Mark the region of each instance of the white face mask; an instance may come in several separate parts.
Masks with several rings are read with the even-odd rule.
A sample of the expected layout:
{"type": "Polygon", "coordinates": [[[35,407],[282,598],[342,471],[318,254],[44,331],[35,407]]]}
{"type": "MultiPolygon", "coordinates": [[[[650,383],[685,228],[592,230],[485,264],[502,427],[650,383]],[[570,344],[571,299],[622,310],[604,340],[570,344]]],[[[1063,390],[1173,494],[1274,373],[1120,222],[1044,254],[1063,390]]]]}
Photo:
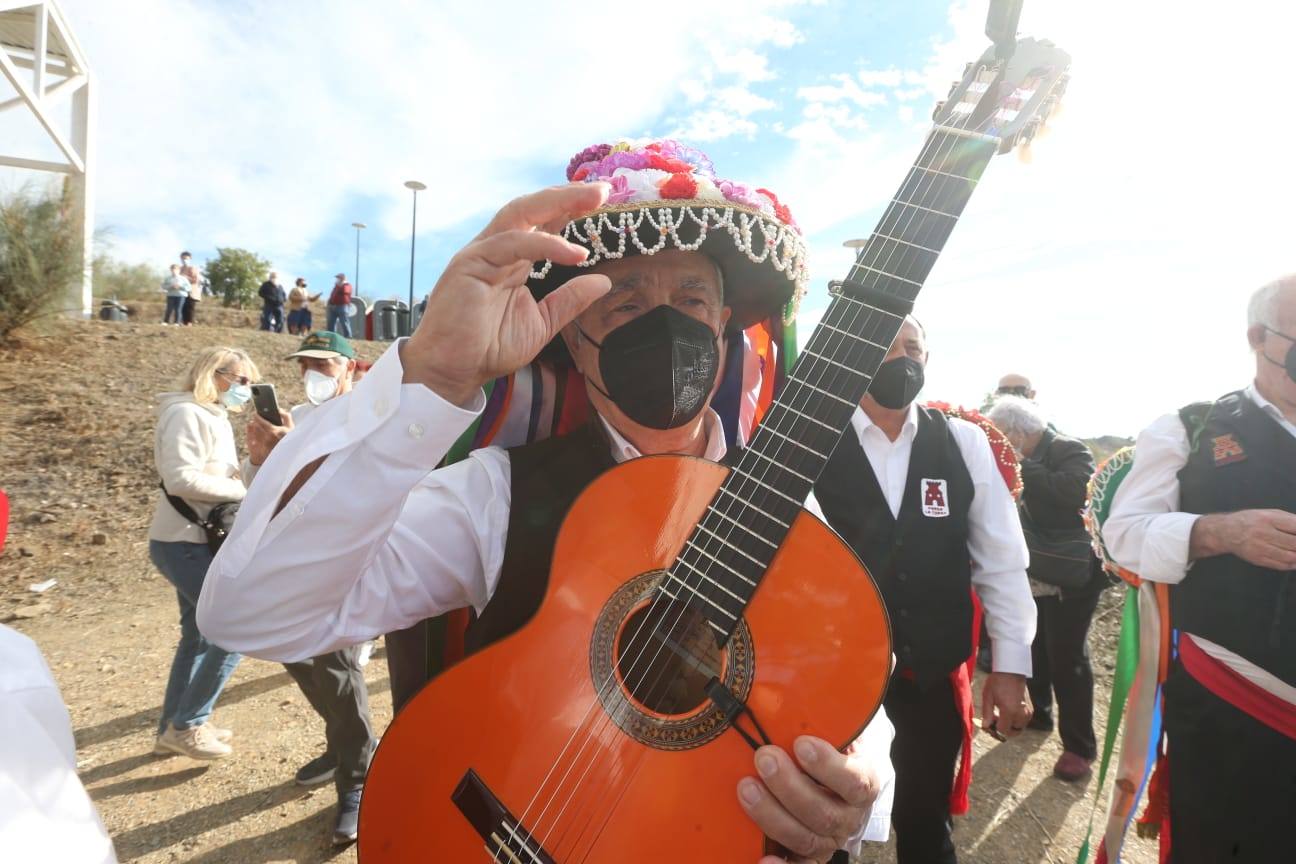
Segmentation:
{"type": "Polygon", "coordinates": [[[305,390],[308,401],[313,405],[319,405],[327,401],[335,396],[340,383],[338,379],[312,369],[306,371],[303,380],[305,390]]]}

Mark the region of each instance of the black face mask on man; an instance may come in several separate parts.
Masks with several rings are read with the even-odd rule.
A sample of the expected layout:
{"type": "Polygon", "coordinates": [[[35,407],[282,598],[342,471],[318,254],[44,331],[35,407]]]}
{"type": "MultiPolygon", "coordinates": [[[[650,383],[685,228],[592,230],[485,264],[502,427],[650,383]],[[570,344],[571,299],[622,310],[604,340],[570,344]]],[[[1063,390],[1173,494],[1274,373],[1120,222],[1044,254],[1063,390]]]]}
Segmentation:
{"type": "Polygon", "coordinates": [[[1294,381],[1296,381],[1296,338],[1280,332],[1266,326],[1262,325],[1267,332],[1272,333],[1291,343],[1285,357],[1285,362],[1281,363],[1269,357],[1267,353],[1261,352],[1265,358],[1267,360],[1275,365],[1285,367],[1288,376],[1294,381]]]}
{"type": "Polygon", "coordinates": [[[577,325],[580,334],[599,350],[599,371],[607,390],[594,386],[629,418],[641,426],[662,430],[676,428],[694,419],[703,409],[715,383],[719,366],[718,336],[704,323],[668,305],[661,305],[609,332],[600,344],[577,325]]]}
{"type": "Polygon", "coordinates": [[[890,360],[883,363],[871,382],[868,392],[878,404],[886,408],[897,410],[903,408],[912,403],[925,384],[925,373],[923,364],[912,357],[902,356],[890,360]]]}

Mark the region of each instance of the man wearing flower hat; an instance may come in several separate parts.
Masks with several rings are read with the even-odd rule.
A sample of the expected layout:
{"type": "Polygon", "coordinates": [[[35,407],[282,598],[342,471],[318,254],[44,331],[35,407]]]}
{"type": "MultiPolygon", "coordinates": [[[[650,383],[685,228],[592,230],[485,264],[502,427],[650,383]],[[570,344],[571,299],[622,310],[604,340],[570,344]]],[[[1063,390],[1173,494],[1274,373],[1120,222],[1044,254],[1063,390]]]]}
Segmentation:
{"type": "MultiPolygon", "coordinates": [[[[746,328],[798,301],[806,280],[804,244],[790,214],[772,193],[719,179],[705,155],[668,140],[644,145],[601,145],[579,153],[567,170],[572,183],[511,201],[449,264],[437,283],[417,333],[386,353],[348,399],[321,407],[266,462],[212,571],[198,611],[203,631],[219,644],[268,659],[291,661],[397,629],[448,610],[471,605],[478,614],[466,637],[469,650],[479,650],[519,629],[543,599],[553,547],[563,516],[585,485],[614,464],[646,454],[686,454],[718,460],[726,453],[725,429],[710,404],[726,351],[725,330],[746,328]],[[529,364],[547,345],[581,371],[594,418],[573,433],[516,449],[477,449],[463,462],[433,470],[454,441],[484,407],[483,384],[529,364]],[[354,516],[344,521],[331,518],[342,507],[354,516]]],[[[791,851],[791,861],[824,861],[862,837],[885,838],[888,803],[874,801],[890,779],[890,725],[880,714],[846,755],[814,735],[796,739],[793,755],[770,745],[756,751],[754,771],[733,790],[759,829],[791,851]]]]}

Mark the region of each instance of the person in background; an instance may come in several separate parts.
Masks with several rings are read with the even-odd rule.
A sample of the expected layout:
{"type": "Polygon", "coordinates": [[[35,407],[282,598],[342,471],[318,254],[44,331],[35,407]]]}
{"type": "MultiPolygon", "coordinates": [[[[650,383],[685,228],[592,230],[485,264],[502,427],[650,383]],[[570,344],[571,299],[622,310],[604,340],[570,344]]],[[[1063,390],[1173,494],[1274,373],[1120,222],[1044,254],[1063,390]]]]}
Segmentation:
{"type": "Polygon", "coordinates": [[[279,279],[277,272],[271,270],[266,281],[260,286],[259,295],[263,301],[263,309],[261,314],[260,329],[264,331],[283,332],[285,313],[284,307],[287,300],[287,295],[279,279]]]}
{"type": "MultiPolygon", "coordinates": [[[[377,743],[372,729],[362,657],[364,643],[335,650],[300,662],[284,664],[313,708],[325,722],[326,751],[300,768],[294,777],[298,785],[311,786],[333,779],[339,799],[332,841],[339,845],[353,842],[357,837],[359,804],[368,767],[377,743]]],[[[286,359],[298,359],[308,402],[291,408],[283,426],[274,426],[259,416],[251,417],[247,433],[250,466],[248,484],[278,442],[317,406],[351,391],[356,363],[354,348],[341,336],[328,330],[309,334],[298,349],[286,359]]]]}
{"type": "Polygon", "coordinates": [[[330,295],[327,306],[327,318],[326,329],[337,333],[348,338],[352,337],[350,322],[352,291],[352,285],[347,281],[344,273],[338,273],[335,277],[335,284],[330,295]]]}
{"type": "Polygon", "coordinates": [[[201,301],[203,292],[200,283],[200,275],[197,267],[193,264],[192,257],[188,251],[182,251],[181,258],[180,275],[184,276],[191,285],[182,306],[182,319],[185,326],[191,326],[194,322],[197,303],[201,301]]]}
{"type": "Polygon", "coordinates": [[[242,501],[246,491],[238,461],[234,433],[226,412],[238,410],[251,396],[250,385],[260,377],[256,366],[244,350],[215,346],[201,351],[175,392],[161,394],[154,448],[156,468],[163,485],[148,534],[150,560],[175,589],[179,606],[181,634],[171,666],[153,752],[158,755],[177,753],[205,761],[229,755],[231,733],[208,723],[216,699],[241,658],[239,654],[226,651],[206,639],[197,626],[195,609],[212,556],[204,529],[180,513],[167,496],[177,497],[201,519],[219,502],[242,501]]]}
{"type": "Polygon", "coordinates": [[[1170,864],[1262,864],[1292,860],[1292,823],[1296,808],[1296,580],[1296,330],[1296,277],[1294,273],[1255,290],[1248,305],[1246,334],[1253,357],[1253,379],[1244,389],[1161,416],[1138,436],[1134,464],[1114,496],[1102,537],[1115,560],[1144,579],[1169,585],[1170,623],[1178,635],[1164,690],[1170,864]]]}
{"type": "Polygon", "coordinates": [[[973,590],[982,603],[992,646],[994,670],[986,677],[981,694],[982,728],[1003,739],[1020,734],[1032,715],[1026,696],[1036,615],[1026,577],[1028,555],[1015,503],[1000,474],[986,434],[975,424],[917,405],[929,356],[924,327],[913,316],[907,317],[808,499],[806,509],[822,515],[860,557],[876,581],[890,616],[897,662],[883,704],[896,729],[891,755],[896,774],[894,821],[898,864],[954,864],[957,858],[951,835],[951,794],[969,767],[973,698],[965,664],[973,649],[973,590]]]}
{"type": "MultiPolygon", "coordinates": [[[[1027,728],[1051,733],[1055,724],[1053,706],[1056,693],[1058,727],[1064,750],[1053,768],[1056,778],[1075,783],[1088,777],[1097,752],[1093,720],[1093,676],[1088,639],[1091,622],[1101,594],[1108,583],[1096,556],[1091,555],[1090,580],[1080,588],[1066,589],[1032,579],[1031,586],[1038,614],[1036,632],[1032,648],[1032,676],[1027,683],[1035,712],[1027,728]]],[[[1002,395],[989,410],[988,418],[1003,432],[1019,455],[1023,484],[1021,507],[1025,518],[1043,531],[1071,530],[1084,537],[1083,514],[1089,481],[1095,469],[1094,456],[1082,441],[1062,435],[1050,426],[1040,410],[1027,396],[1002,395]]]]}
{"type": "Polygon", "coordinates": [[[1032,401],[1036,399],[1036,392],[1027,377],[1016,373],[1010,373],[1005,375],[1000,379],[995,392],[996,396],[1012,395],[1032,401]]]}
{"type": "Polygon", "coordinates": [[[162,324],[182,324],[183,305],[193,285],[180,272],[180,265],[171,264],[169,275],[162,280],[161,288],[166,294],[166,305],[162,324]]]}
{"type": "Polygon", "coordinates": [[[320,299],[320,294],[309,295],[306,278],[298,277],[288,296],[288,309],[287,324],[288,332],[293,335],[304,335],[309,333],[312,325],[312,315],[309,303],[314,302],[320,299]]]}

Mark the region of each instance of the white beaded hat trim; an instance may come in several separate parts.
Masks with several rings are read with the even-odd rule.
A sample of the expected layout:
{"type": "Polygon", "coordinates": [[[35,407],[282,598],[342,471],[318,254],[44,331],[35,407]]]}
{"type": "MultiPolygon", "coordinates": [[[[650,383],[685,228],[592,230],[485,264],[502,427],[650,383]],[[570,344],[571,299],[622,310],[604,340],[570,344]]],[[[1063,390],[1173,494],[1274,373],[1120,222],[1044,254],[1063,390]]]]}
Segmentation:
{"type": "MultiPolygon", "coordinates": [[[[601,261],[625,258],[628,243],[633,243],[639,254],[650,256],[666,248],[668,241],[680,251],[698,251],[711,231],[727,231],[735,245],[754,265],[768,263],[792,282],[794,289],[785,310],[784,323],[792,322],[808,283],[807,251],[800,233],[754,209],[736,205],[717,207],[711,202],[693,199],[605,208],[583,218],[569,221],[562,232],[563,238],[588,247],[591,255],[577,267],[592,267],[601,261]],[[646,245],[638,234],[645,220],[659,235],[656,244],[646,245]],[[684,242],[677,232],[690,221],[698,227],[698,238],[692,243],[684,242]],[[604,233],[616,238],[615,249],[604,242],[604,233]],[[762,251],[757,254],[753,240],[759,231],[762,251]]],[[[530,279],[543,280],[552,268],[552,261],[546,260],[539,270],[530,271],[530,279]]]]}

